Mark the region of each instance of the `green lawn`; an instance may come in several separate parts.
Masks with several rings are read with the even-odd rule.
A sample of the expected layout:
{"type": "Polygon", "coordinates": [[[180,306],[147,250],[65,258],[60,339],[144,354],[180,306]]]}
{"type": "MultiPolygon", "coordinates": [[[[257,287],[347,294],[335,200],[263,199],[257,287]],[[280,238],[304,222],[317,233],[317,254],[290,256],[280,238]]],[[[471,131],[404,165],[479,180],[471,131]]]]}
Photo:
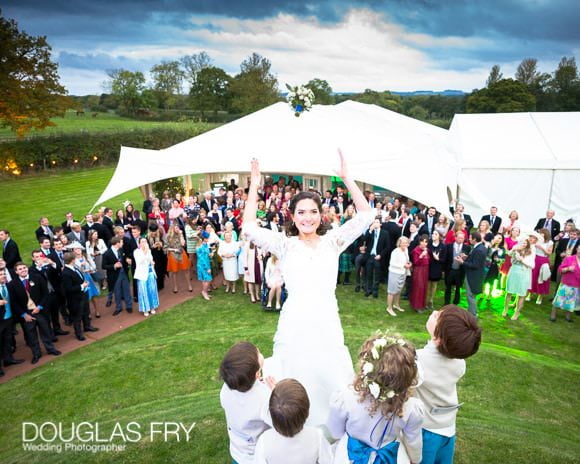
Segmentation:
{"type": "MultiPolygon", "coordinates": [[[[51,121],[57,125],[48,127],[41,131],[33,131],[26,135],[31,136],[46,136],[64,133],[87,132],[111,132],[124,131],[134,129],[148,129],[160,127],[185,128],[198,124],[191,121],[177,122],[163,122],[141,121],[123,117],[117,115],[112,113],[98,113],[96,117],[92,117],[92,113],[87,111],[84,116],[76,116],[76,112],[72,111],[68,111],[63,118],[53,118],[51,121]]],[[[15,133],[6,127],[0,127],[0,141],[4,139],[15,139],[15,133]]]]}
{"type": "MultiPolygon", "coordinates": [[[[65,356],[0,386],[0,395],[11,400],[0,402],[0,461],[16,463],[105,462],[127,462],[228,463],[226,427],[219,403],[218,365],[224,353],[235,341],[247,339],[258,345],[265,355],[271,354],[272,339],[278,315],[263,312],[241,295],[224,294],[220,289],[215,299],[207,303],[198,296],[176,308],[65,356]],[[99,424],[103,436],[109,436],[115,423],[137,422],[146,431],[151,422],[169,421],[196,424],[189,443],[157,439],[151,442],[146,432],[140,442],[131,444],[121,453],[46,453],[23,451],[21,441],[23,421],[36,422],[61,422],[69,431],[71,422],[86,421],[99,424]]],[[[459,388],[460,399],[466,403],[459,413],[456,463],[574,463],[580,454],[576,390],[580,373],[577,327],[559,320],[555,325],[548,321],[548,306],[525,305],[521,321],[513,322],[499,316],[501,301],[496,299],[491,308],[480,313],[484,330],[484,342],[479,353],[469,361],[467,373],[459,388]]],[[[398,330],[420,347],[427,339],[424,325],[428,316],[407,312],[394,319],[384,314],[382,300],[366,299],[353,292],[353,287],[340,287],[338,293],[347,344],[354,357],[360,343],[377,328],[398,330]]]]}
{"type": "MultiPolygon", "coordinates": [[[[70,210],[78,220],[84,219],[84,215],[90,210],[108,183],[114,172],[114,167],[107,167],[84,170],[58,171],[54,173],[44,173],[19,179],[2,180],[2,198],[0,204],[0,227],[8,229],[12,237],[20,247],[21,255],[29,263],[30,252],[38,245],[34,232],[39,226],[38,220],[42,216],[47,216],[52,225],[60,225],[65,219],[64,214],[70,210]]],[[[138,188],[107,202],[107,205],[116,210],[122,208],[123,201],[128,200],[133,202],[136,209],[141,210],[143,198],[138,188]]]]}
{"type": "MultiPolygon", "coordinates": [[[[123,462],[154,463],[161,462],[228,463],[226,428],[219,402],[218,366],[224,353],[235,341],[247,339],[258,345],[265,355],[271,354],[272,338],[277,322],[277,314],[263,312],[240,294],[227,295],[221,289],[210,303],[197,296],[170,311],[64,356],[0,386],[0,463],[123,462]],[[71,453],[61,454],[24,451],[21,443],[22,424],[26,422],[61,422],[66,432],[72,422],[86,421],[99,424],[102,436],[108,436],[115,423],[138,422],[145,430],[151,421],[196,422],[190,443],[144,439],[128,446],[123,453],[71,453]]],[[[468,362],[468,372],[459,387],[460,400],[466,403],[459,413],[456,463],[575,463],[580,455],[577,388],[580,378],[579,323],[549,322],[549,304],[526,303],[521,320],[514,322],[500,317],[502,301],[498,299],[480,314],[485,337],[480,352],[468,362]]],[[[31,177],[2,182],[2,201],[0,205],[0,227],[9,228],[22,249],[31,250],[38,216],[46,213],[55,224],[70,206],[78,217],[93,205],[112,173],[112,167],[91,170],[67,172],[45,177],[31,177]]],[[[397,330],[420,347],[427,339],[425,325],[427,314],[417,315],[407,311],[394,319],[384,314],[384,285],[380,300],[366,299],[353,292],[353,287],[339,287],[338,295],[346,341],[354,357],[361,342],[378,328],[397,330]]],[[[126,198],[142,204],[137,190],[107,202],[115,208],[126,198]]],[[[441,303],[442,295],[440,291],[436,302],[441,303]]]]}

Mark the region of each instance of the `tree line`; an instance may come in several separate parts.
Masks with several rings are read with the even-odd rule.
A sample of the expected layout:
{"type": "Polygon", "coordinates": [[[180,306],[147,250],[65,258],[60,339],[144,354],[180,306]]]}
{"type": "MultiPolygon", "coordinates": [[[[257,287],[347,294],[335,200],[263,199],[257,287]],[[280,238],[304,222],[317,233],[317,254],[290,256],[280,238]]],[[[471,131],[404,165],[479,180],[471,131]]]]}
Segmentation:
{"type": "MultiPolygon", "coordinates": [[[[65,88],[59,83],[58,65],[51,60],[51,49],[45,37],[33,37],[19,30],[15,21],[2,17],[0,12],[0,36],[4,45],[0,48],[0,124],[9,127],[22,136],[32,129],[40,129],[53,124],[50,119],[64,114],[68,107],[87,107],[95,111],[114,110],[129,116],[150,115],[156,112],[187,111],[197,113],[203,119],[212,114],[223,113],[237,116],[251,113],[283,99],[276,76],[272,71],[272,64],[268,58],[253,53],[241,62],[239,72],[233,76],[214,64],[210,56],[205,52],[184,56],[174,61],[163,61],[149,69],[150,79],[149,83],[143,72],[124,69],[108,70],[107,94],[68,98],[65,88]]],[[[417,96],[402,96],[391,92],[368,89],[360,93],[344,94],[335,93],[327,80],[313,77],[306,85],[314,92],[316,104],[333,104],[349,99],[365,103],[375,104],[411,117],[447,127],[455,113],[481,113],[531,111],[580,111],[580,77],[574,57],[563,57],[552,74],[539,72],[536,58],[526,58],[520,63],[513,78],[504,78],[499,65],[492,66],[485,88],[473,90],[470,94],[454,96],[439,95],[417,96]]]]}

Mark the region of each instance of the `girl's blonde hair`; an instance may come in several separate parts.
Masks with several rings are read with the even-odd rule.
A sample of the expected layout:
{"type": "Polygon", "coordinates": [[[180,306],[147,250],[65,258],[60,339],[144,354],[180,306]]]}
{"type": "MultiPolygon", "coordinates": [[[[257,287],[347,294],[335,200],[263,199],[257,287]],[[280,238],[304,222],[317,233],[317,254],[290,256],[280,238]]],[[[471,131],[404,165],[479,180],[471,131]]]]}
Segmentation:
{"type": "Polygon", "coordinates": [[[411,388],[417,385],[417,378],[416,351],[412,344],[397,335],[388,336],[380,334],[376,334],[365,341],[359,353],[359,363],[356,377],[352,387],[358,394],[360,403],[368,400],[370,404],[369,411],[371,415],[379,411],[383,416],[396,415],[402,418],[403,412],[403,406],[411,394],[411,388]]]}

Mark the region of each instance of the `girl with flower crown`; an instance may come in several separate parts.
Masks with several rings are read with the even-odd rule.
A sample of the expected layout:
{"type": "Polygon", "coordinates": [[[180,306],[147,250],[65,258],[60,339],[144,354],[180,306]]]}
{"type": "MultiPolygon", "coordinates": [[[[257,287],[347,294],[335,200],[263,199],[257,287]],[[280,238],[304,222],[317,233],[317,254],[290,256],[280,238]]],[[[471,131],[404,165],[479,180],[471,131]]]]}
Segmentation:
{"type": "Polygon", "coordinates": [[[366,340],[359,354],[358,371],[352,385],[334,394],[331,400],[331,411],[327,425],[329,431],[333,437],[340,440],[336,448],[335,464],[349,463],[360,464],[375,463],[396,464],[399,451],[401,437],[406,452],[412,463],[420,462],[422,450],[422,426],[424,414],[421,401],[411,395],[418,382],[418,372],[415,349],[410,343],[398,336],[383,335],[379,333],[366,340]]]}

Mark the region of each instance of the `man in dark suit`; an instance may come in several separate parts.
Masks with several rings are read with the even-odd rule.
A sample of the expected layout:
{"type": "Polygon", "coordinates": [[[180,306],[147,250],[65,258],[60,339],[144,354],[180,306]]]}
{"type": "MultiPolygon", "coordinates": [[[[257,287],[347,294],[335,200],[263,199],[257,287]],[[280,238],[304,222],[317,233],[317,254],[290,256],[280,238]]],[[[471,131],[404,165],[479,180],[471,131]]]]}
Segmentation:
{"type": "Polygon", "coordinates": [[[333,198],[332,197],[332,193],[330,190],[326,190],[322,199],[322,203],[323,205],[327,205],[329,208],[334,206],[335,204],[335,202],[333,198]]]}
{"type": "Polygon", "coordinates": [[[231,209],[227,209],[226,212],[226,216],[224,219],[224,226],[226,222],[231,222],[234,230],[238,235],[239,233],[239,223],[237,219],[234,214],[234,211],[231,209]]]}
{"type": "Polygon", "coordinates": [[[39,221],[40,226],[35,232],[36,237],[39,242],[42,237],[48,237],[52,241],[54,238],[54,231],[53,226],[49,224],[49,221],[47,217],[42,217],[39,221]]]}
{"type": "Polygon", "coordinates": [[[376,217],[365,237],[366,253],[366,283],[365,296],[369,296],[372,292],[374,298],[378,298],[379,283],[386,272],[386,265],[388,253],[390,249],[390,242],[388,233],[381,229],[381,217],[376,217]]]}
{"type": "Polygon", "coordinates": [[[534,229],[536,231],[543,229],[550,230],[551,235],[553,241],[560,232],[560,224],[557,220],[553,219],[555,214],[554,210],[548,210],[546,214],[546,218],[540,218],[537,223],[534,229]]]}
{"type": "Polygon", "coordinates": [[[134,212],[134,225],[138,226],[140,229],[142,233],[146,231],[148,226],[148,223],[144,220],[142,219],[142,215],[140,211],[136,210],[134,212]]]}
{"type": "Polygon", "coordinates": [[[339,202],[338,198],[342,198],[342,202],[345,210],[346,208],[350,202],[349,200],[348,193],[344,187],[340,185],[337,185],[335,193],[333,197],[335,204],[339,202]]]}
{"type": "Polygon", "coordinates": [[[84,247],[86,243],[86,234],[82,229],[80,223],[76,222],[71,225],[71,230],[67,235],[66,233],[69,243],[78,242],[84,247]]]}
{"type": "Polygon", "coordinates": [[[464,210],[464,205],[460,203],[457,203],[457,206],[455,210],[451,207],[450,206],[450,210],[452,214],[456,211],[460,214],[462,219],[466,220],[466,228],[468,232],[473,228],[474,224],[472,220],[470,215],[465,213],[464,210]]]}
{"type": "Polygon", "coordinates": [[[413,222],[410,216],[405,212],[403,217],[401,231],[403,236],[410,238],[411,233],[410,228],[410,227],[413,222]]]}
{"type": "MultiPolygon", "coordinates": [[[[113,236],[115,235],[114,230],[114,222],[112,218],[113,216],[113,210],[110,208],[105,208],[101,223],[106,228],[107,232],[106,231],[107,239],[105,243],[108,243],[113,236]]],[[[99,236],[99,238],[103,238],[104,241],[106,239],[99,236]]]]}
{"type": "Polygon", "coordinates": [[[71,232],[71,228],[75,220],[74,220],[72,212],[67,212],[65,215],[65,221],[61,224],[63,231],[65,235],[71,232]]]}
{"type": "Polygon", "coordinates": [[[390,254],[394,249],[398,240],[402,233],[402,231],[397,222],[397,212],[394,210],[390,210],[388,214],[388,221],[382,224],[381,228],[386,231],[389,235],[389,240],[390,246],[389,255],[386,262],[390,262],[390,254]]]}
{"type": "Polygon", "coordinates": [[[9,294],[7,286],[7,271],[4,269],[0,269],[0,377],[4,375],[2,365],[6,366],[14,364],[21,364],[24,360],[13,358],[13,346],[12,342],[13,330],[12,312],[10,302],[9,294]]]}
{"type": "Polygon", "coordinates": [[[473,316],[477,317],[477,305],[476,298],[478,294],[482,293],[483,289],[485,262],[487,254],[487,249],[483,243],[481,234],[478,232],[473,232],[470,237],[470,241],[473,247],[468,257],[464,259],[460,257],[459,261],[462,262],[465,270],[465,276],[466,294],[468,302],[468,310],[473,316]]]}
{"type": "Polygon", "coordinates": [[[74,253],[66,253],[64,257],[65,266],[62,272],[62,287],[66,298],[76,337],[80,341],[86,340],[83,332],[94,332],[100,330],[92,326],[89,317],[89,303],[87,290],[89,284],[85,279],[82,273],[74,265],[75,256],[74,253]]]}
{"type": "Polygon", "coordinates": [[[426,216],[422,213],[417,213],[415,216],[415,222],[417,225],[418,236],[425,235],[426,235],[430,238],[429,230],[427,225],[426,222],[426,216]]]}
{"type": "Polygon", "coordinates": [[[200,203],[201,208],[205,210],[207,214],[212,211],[214,202],[216,201],[212,198],[212,196],[211,192],[206,192],[204,195],[204,200],[200,203]]]}
{"type": "Polygon", "coordinates": [[[0,239],[3,243],[3,258],[6,263],[6,267],[10,273],[12,278],[16,278],[16,274],[14,268],[16,263],[22,261],[21,257],[20,257],[18,245],[11,239],[9,231],[3,228],[0,232],[0,239]]]}
{"type": "Polygon", "coordinates": [[[445,284],[444,305],[450,304],[452,288],[455,287],[455,291],[453,304],[457,305],[460,300],[460,291],[465,275],[465,273],[461,259],[469,254],[470,247],[464,243],[465,237],[462,232],[458,232],[455,238],[455,242],[447,245],[446,246],[445,254],[446,258],[444,263],[445,277],[445,284]]]}
{"type": "Polygon", "coordinates": [[[59,318],[59,314],[63,298],[61,284],[61,279],[62,267],[60,264],[60,260],[55,251],[51,249],[48,255],[44,249],[32,251],[33,264],[29,269],[29,274],[32,276],[36,275],[45,280],[47,285],[48,293],[46,304],[45,313],[55,336],[60,335],[66,335],[70,332],[62,330],[59,318]]]}
{"type": "Polygon", "coordinates": [[[498,234],[499,230],[500,230],[502,221],[501,217],[497,217],[497,207],[493,206],[490,209],[490,214],[482,216],[480,222],[486,220],[490,225],[490,229],[493,234],[494,235],[498,234]]]}
{"type": "Polygon", "coordinates": [[[132,278],[133,299],[136,303],[138,300],[138,296],[137,281],[134,277],[136,266],[134,255],[134,251],[139,248],[139,241],[141,237],[141,228],[135,225],[131,229],[131,238],[125,238],[123,241],[123,251],[130,269],[132,278]]]}
{"type": "Polygon", "coordinates": [[[122,300],[124,300],[127,312],[132,313],[132,301],[129,287],[128,272],[128,265],[123,252],[123,239],[119,237],[113,237],[111,240],[111,247],[103,254],[102,267],[107,273],[108,288],[114,293],[115,298],[116,308],[112,315],[117,316],[122,310],[122,300]]]}
{"type": "Polygon", "coordinates": [[[25,333],[25,337],[31,349],[33,357],[31,363],[36,364],[40,358],[41,354],[38,336],[40,333],[40,337],[47,353],[57,356],[62,353],[55,348],[53,341],[54,336],[48,322],[48,318],[41,312],[46,311],[46,304],[48,296],[48,290],[45,280],[37,276],[30,276],[26,264],[19,262],[15,267],[17,277],[8,284],[8,290],[10,301],[11,309],[16,320],[24,319],[22,326],[25,333]]]}
{"type": "MultiPolygon", "coordinates": [[[[427,209],[427,213],[425,221],[426,232],[425,233],[431,238],[434,228],[438,220],[438,217],[437,212],[435,207],[432,206],[427,209]]],[[[441,238],[444,239],[444,237],[441,238]]]]}

